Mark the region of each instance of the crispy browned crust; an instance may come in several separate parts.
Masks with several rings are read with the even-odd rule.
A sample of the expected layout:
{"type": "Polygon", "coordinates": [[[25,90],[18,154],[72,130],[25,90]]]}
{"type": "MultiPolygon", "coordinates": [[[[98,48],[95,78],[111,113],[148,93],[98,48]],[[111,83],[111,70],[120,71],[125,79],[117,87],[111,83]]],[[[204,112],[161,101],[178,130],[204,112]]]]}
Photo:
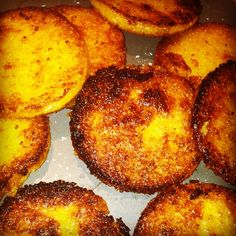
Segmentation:
{"type": "Polygon", "coordinates": [[[133,67],[119,69],[112,67],[98,71],[96,75],[89,77],[82,90],[79,94],[71,115],[70,127],[71,131],[71,137],[74,148],[77,153],[79,158],[85,162],[92,173],[105,183],[116,188],[121,191],[130,191],[146,193],[153,193],[161,188],[181,181],[190,176],[197,166],[199,162],[199,157],[196,151],[195,143],[193,139],[193,132],[191,128],[191,108],[193,101],[193,91],[188,81],[183,78],[165,72],[153,67],[133,67]],[[183,131],[180,127],[179,136],[173,130],[169,132],[164,130],[160,127],[165,124],[168,130],[169,122],[162,119],[173,117],[176,110],[184,117],[180,123],[184,125],[183,131]],[[151,124],[156,118],[161,120],[162,123],[157,130],[148,130],[154,133],[149,137],[145,130],[151,127],[151,124]]]}
{"type": "Polygon", "coordinates": [[[209,73],[207,77],[203,81],[200,87],[199,92],[194,105],[192,122],[194,130],[195,137],[197,141],[199,149],[204,156],[204,160],[208,168],[212,169],[216,174],[220,176],[226,181],[232,184],[236,185],[236,62],[230,61],[227,63],[222,65],[213,72],[209,73]],[[202,129],[207,130],[207,134],[203,133],[202,129]],[[205,129],[203,127],[208,121],[208,123],[205,129]]]}
{"type": "Polygon", "coordinates": [[[190,27],[197,22],[201,12],[201,4],[199,0],[193,0],[189,1],[181,0],[177,0],[167,4],[163,1],[152,1],[154,2],[139,1],[131,0],[133,1],[124,0],[120,1],[98,0],[92,0],[91,3],[102,15],[104,17],[124,30],[129,31],[135,33],[147,35],[154,35],[159,36],[168,35],[184,30],[190,27]],[[105,9],[107,6],[109,10],[110,8],[109,12],[105,9]],[[172,5],[169,10],[168,4],[172,5]],[[166,7],[162,6],[166,4],[166,7]]]}
{"type": "MultiPolygon", "coordinates": [[[[203,205],[204,201],[209,200],[217,202],[220,201],[226,204],[231,218],[236,225],[236,193],[232,190],[215,184],[203,183],[197,181],[193,181],[188,184],[176,186],[175,188],[167,189],[159,194],[152,200],[147,205],[143,212],[142,212],[134,231],[134,236],[145,235],[166,235],[200,235],[199,231],[200,229],[200,222],[203,217],[203,205]]],[[[209,232],[209,235],[216,235],[212,232],[209,232]]],[[[227,220],[222,217],[222,221],[227,220]]]]}
{"type": "Polygon", "coordinates": [[[2,76],[5,80],[12,79],[10,82],[16,87],[19,83],[19,79],[12,80],[19,76],[21,82],[28,90],[32,88],[32,91],[26,100],[23,90],[4,92],[7,87],[1,88],[0,95],[0,113],[1,117],[17,117],[30,118],[38,115],[47,114],[62,109],[71,99],[75,97],[84,82],[87,75],[87,53],[84,42],[78,32],[75,26],[69,22],[66,18],[57,12],[47,8],[33,7],[26,7],[24,8],[14,9],[6,11],[0,14],[0,23],[1,28],[0,35],[0,42],[2,46],[0,52],[2,59],[0,65],[2,76]],[[20,49],[23,45],[29,49],[19,55],[19,50],[13,53],[10,46],[6,48],[5,44],[9,44],[9,40],[15,41],[11,45],[19,45],[20,49]],[[23,81],[18,72],[21,68],[26,70],[25,74],[29,74],[31,81],[36,82],[29,85],[23,81]],[[42,87],[43,82],[45,87],[43,93],[37,96],[38,92],[42,87]],[[68,56],[69,52],[71,61],[62,59],[64,55],[68,56]],[[30,60],[32,63],[26,68],[25,66],[30,60]],[[49,77],[46,83],[44,78],[49,77]],[[64,45],[59,47],[58,45],[64,45]]]}
{"type": "Polygon", "coordinates": [[[210,72],[216,69],[219,65],[228,61],[229,60],[236,60],[236,47],[235,43],[236,37],[236,29],[232,26],[226,24],[214,22],[209,22],[205,23],[201,23],[197,24],[185,31],[176,34],[170,37],[163,38],[157,45],[153,64],[161,66],[179,75],[189,77],[189,79],[197,88],[200,84],[202,79],[210,72]]]}
{"type": "Polygon", "coordinates": [[[7,197],[0,208],[0,234],[3,236],[9,236],[10,234],[25,233],[27,232],[31,235],[59,235],[59,222],[43,213],[43,209],[58,207],[66,208],[70,206],[76,206],[76,213],[72,215],[79,223],[79,235],[120,235],[129,235],[129,230],[122,221],[120,218],[116,222],[113,217],[108,215],[109,213],[106,202],[99,196],[94,194],[93,191],[79,187],[74,183],[70,183],[60,180],[50,183],[39,182],[41,183],[33,185],[28,185],[20,189],[15,197],[7,197]]]}
{"type": "Polygon", "coordinates": [[[22,180],[23,180],[32,172],[39,168],[43,163],[46,160],[50,146],[50,133],[49,118],[46,116],[40,116],[38,117],[32,118],[32,124],[28,129],[24,130],[24,134],[26,141],[19,145],[22,145],[22,152],[26,152],[24,151],[28,149],[27,153],[22,154],[19,149],[19,153],[15,153],[15,156],[12,162],[8,165],[0,165],[0,199],[5,195],[14,195],[19,187],[23,184],[22,180]]]}

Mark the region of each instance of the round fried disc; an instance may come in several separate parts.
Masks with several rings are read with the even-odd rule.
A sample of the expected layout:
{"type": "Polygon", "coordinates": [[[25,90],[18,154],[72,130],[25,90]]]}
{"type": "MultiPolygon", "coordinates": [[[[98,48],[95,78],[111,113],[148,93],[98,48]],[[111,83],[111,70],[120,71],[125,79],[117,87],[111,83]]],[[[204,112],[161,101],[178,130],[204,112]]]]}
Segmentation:
{"type": "Polygon", "coordinates": [[[5,117],[9,116],[20,117],[33,117],[37,115],[46,114],[62,109],[78,92],[81,88],[85,80],[87,72],[87,55],[84,43],[76,29],[66,18],[48,9],[42,8],[31,7],[7,11],[0,16],[0,58],[0,115],[5,117]]]}
{"type": "Polygon", "coordinates": [[[190,184],[178,186],[172,189],[166,190],[158,195],[157,197],[150,201],[142,213],[135,228],[134,236],[149,235],[158,235],[162,236],[167,235],[235,235],[236,229],[236,194],[231,190],[214,184],[194,183],[190,183],[190,184]]]}
{"type": "Polygon", "coordinates": [[[14,195],[19,187],[20,187],[27,178],[29,174],[39,168],[46,159],[50,144],[50,138],[49,119],[45,116],[35,117],[37,118],[27,119],[14,119],[0,118],[0,148],[1,152],[0,163],[0,198],[5,195],[14,195]]]}
{"type": "Polygon", "coordinates": [[[234,27],[220,23],[209,22],[196,25],[185,31],[167,38],[165,38],[158,43],[155,54],[154,63],[182,76],[188,76],[193,83],[197,86],[200,84],[202,79],[210,72],[216,69],[221,64],[226,62],[231,59],[231,60],[236,59],[236,30],[234,27]]]}
{"type": "Polygon", "coordinates": [[[155,192],[164,186],[179,182],[190,176],[200,162],[198,156],[191,126],[191,109],[193,102],[193,90],[187,80],[152,67],[134,67],[119,69],[112,67],[100,71],[94,76],[89,77],[77,98],[76,104],[72,110],[70,125],[72,142],[75,150],[80,158],[86,163],[91,172],[106,184],[113,186],[122,191],[130,191],[148,193],[155,192]]]}
{"type": "Polygon", "coordinates": [[[120,0],[111,1],[107,0],[91,0],[91,3],[96,10],[105,18],[112,23],[116,25],[120,28],[127,31],[138,34],[153,36],[160,36],[173,34],[180,31],[184,30],[192,26],[198,21],[201,10],[201,5],[199,0],[182,1],[172,0],[163,0],[159,1],[145,0],[138,0],[140,1],[133,0],[129,1],[125,0],[120,1],[120,0]]]}
{"type": "Polygon", "coordinates": [[[214,173],[222,177],[226,181],[232,184],[236,185],[236,62],[229,61],[228,63],[222,65],[217,69],[209,74],[203,81],[199,89],[198,95],[196,99],[193,111],[193,123],[195,134],[199,149],[204,156],[204,160],[208,168],[212,169],[214,173]]]}
{"type": "Polygon", "coordinates": [[[122,236],[129,235],[129,230],[122,221],[120,218],[116,220],[111,216],[108,215],[109,211],[106,203],[100,196],[96,195],[90,190],[79,187],[74,183],[70,183],[62,181],[54,181],[56,182],[48,183],[41,182],[38,184],[25,186],[24,188],[20,189],[15,197],[6,198],[3,204],[0,208],[0,232],[1,236],[18,235],[59,235],[63,236],[74,235],[115,235],[122,236]]]}

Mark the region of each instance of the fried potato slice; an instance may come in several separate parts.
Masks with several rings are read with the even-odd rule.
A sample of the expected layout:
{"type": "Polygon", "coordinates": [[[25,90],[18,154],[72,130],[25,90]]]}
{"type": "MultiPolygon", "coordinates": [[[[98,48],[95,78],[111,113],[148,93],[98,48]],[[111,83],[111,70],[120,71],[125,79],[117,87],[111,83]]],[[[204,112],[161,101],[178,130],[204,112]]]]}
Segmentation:
{"type": "Polygon", "coordinates": [[[154,64],[162,66],[167,69],[182,76],[187,76],[198,86],[203,78],[210,72],[216,69],[219,65],[232,59],[236,59],[236,29],[229,25],[218,23],[203,23],[194,26],[188,30],[164,39],[158,43],[155,55],[154,64]]]}
{"type": "Polygon", "coordinates": [[[37,115],[50,113],[61,109],[73,98],[74,98],[84,83],[87,73],[87,55],[84,43],[76,29],[66,18],[48,9],[42,8],[31,7],[7,11],[0,16],[0,58],[0,116],[25,117],[33,117],[37,115]]]}
{"type": "Polygon", "coordinates": [[[201,5],[199,0],[181,1],[183,0],[163,0],[159,1],[145,0],[118,0],[113,1],[105,0],[91,0],[91,4],[98,10],[101,15],[112,23],[116,25],[122,29],[133,33],[152,36],[158,36],[169,35],[186,29],[190,27],[198,21],[201,10],[201,5]]]}
{"type": "Polygon", "coordinates": [[[98,71],[96,75],[88,78],[77,98],[77,102],[72,111],[70,125],[72,142],[75,150],[80,158],[85,162],[92,173],[105,183],[123,191],[130,191],[146,193],[152,193],[165,186],[181,181],[190,176],[197,166],[199,162],[191,124],[191,108],[193,104],[193,90],[188,81],[182,78],[153,67],[139,67],[134,66],[122,69],[112,67],[98,71]]]}
{"type": "Polygon", "coordinates": [[[236,62],[229,61],[221,66],[213,72],[209,73],[200,86],[198,95],[196,99],[193,111],[193,122],[194,132],[198,145],[199,149],[204,156],[204,160],[208,168],[212,169],[214,173],[222,177],[226,181],[232,184],[236,185],[236,62]]]}
{"type": "MultiPolygon", "coordinates": [[[[54,8],[60,13],[64,15],[69,21],[75,25],[80,32],[83,38],[88,50],[88,59],[89,64],[88,69],[88,75],[94,75],[97,70],[113,65],[120,67],[124,67],[126,63],[126,52],[125,41],[123,33],[116,27],[111,24],[102,17],[92,8],[86,8],[74,6],[58,6],[54,8]]],[[[65,106],[71,109],[75,103],[75,98],[65,106]]]]}
{"type": "Polygon", "coordinates": [[[48,183],[41,182],[38,184],[26,186],[19,190],[16,196],[6,198],[3,204],[0,208],[0,232],[1,236],[18,235],[59,235],[63,236],[74,235],[94,235],[98,236],[109,235],[120,236],[125,235],[129,235],[129,230],[122,221],[121,218],[115,221],[113,217],[108,215],[109,211],[106,203],[100,196],[96,195],[90,190],[79,187],[74,183],[70,183],[62,181],[54,181],[56,182],[48,183]]]}
{"type": "Polygon", "coordinates": [[[134,232],[134,236],[145,235],[158,235],[162,236],[167,235],[211,235],[235,235],[236,229],[236,194],[231,190],[214,184],[200,183],[189,183],[191,184],[181,185],[175,188],[164,191],[151,201],[148,204],[142,213],[139,219],[134,232]]]}
{"type": "Polygon", "coordinates": [[[89,66],[89,75],[94,75],[97,70],[113,65],[120,67],[125,66],[126,62],[126,54],[125,41],[123,33],[116,27],[112,25],[102,17],[92,8],[85,8],[77,6],[58,6],[54,8],[62,14],[72,23],[77,27],[83,37],[88,50],[89,66]]]}
{"type": "Polygon", "coordinates": [[[19,187],[20,187],[27,178],[29,174],[39,168],[45,160],[50,146],[50,138],[49,119],[45,116],[35,117],[37,118],[27,119],[14,119],[0,118],[0,148],[1,152],[0,163],[0,198],[5,195],[14,195],[19,187]]]}

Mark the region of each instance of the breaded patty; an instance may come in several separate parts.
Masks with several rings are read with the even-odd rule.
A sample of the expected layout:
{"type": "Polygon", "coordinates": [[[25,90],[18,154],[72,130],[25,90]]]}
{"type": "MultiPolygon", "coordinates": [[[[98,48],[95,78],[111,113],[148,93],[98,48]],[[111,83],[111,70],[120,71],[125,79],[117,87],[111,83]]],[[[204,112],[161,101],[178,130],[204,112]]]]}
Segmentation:
{"type": "Polygon", "coordinates": [[[184,236],[202,235],[231,236],[236,235],[236,194],[232,190],[213,184],[196,183],[198,182],[184,185],[180,185],[175,188],[164,191],[151,201],[148,204],[142,213],[139,219],[134,232],[134,236],[145,235],[152,236],[157,235],[161,236],[174,235],[184,236]]]}
{"type": "Polygon", "coordinates": [[[6,198],[3,204],[0,208],[0,236],[19,235],[58,235],[62,236],[75,235],[113,236],[129,235],[129,230],[122,221],[120,218],[115,221],[113,217],[108,215],[109,211],[106,203],[101,197],[96,195],[90,190],[79,187],[75,184],[62,181],[57,181],[50,183],[45,183],[41,182],[35,185],[29,185],[19,190],[16,196],[6,198]]]}
{"type": "Polygon", "coordinates": [[[120,67],[124,66],[126,62],[126,55],[125,40],[122,32],[116,27],[112,25],[102,17],[92,8],[86,8],[74,6],[59,6],[55,8],[58,12],[62,14],[71,22],[77,27],[83,37],[88,50],[89,66],[88,71],[89,75],[93,75],[97,70],[113,65],[120,67]]]}
{"type": "Polygon", "coordinates": [[[49,113],[56,111],[62,108],[77,94],[85,80],[87,73],[87,55],[84,43],[75,27],[64,17],[48,9],[42,8],[28,8],[10,10],[0,15],[0,80],[0,116],[29,117],[33,117],[37,115],[49,113]]]}
{"type": "Polygon", "coordinates": [[[207,166],[229,183],[236,185],[236,62],[229,61],[228,63],[222,65],[213,72],[209,73],[207,77],[203,81],[200,87],[198,95],[196,99],[193,111],[193,124],[195,136],[200,150],[204,156],[204,160],[207,166]]]}
{"type": "Polygon", "coordinates": [[[146,193],[152,193],[167,185],[179,182],[190,176],[197,166],[199,162],[191,126],[191,108],[193,104],[193,90],[188,81],[182,78],[153,67],[132,67],[120,69],[112,67],[98,71],[95,76],[89,77],[78,96],[71,115],[70,127],[73,146],[78,155],[87,165],[91,172],[106,184],[113,186],[122,191],[130,191],[146,193]]]}
{"type": "Polygon", "coordinates": [[[155,55],[154,64],[162,66],[167,69],[182,76],[189,76],[192,81],[197,85],[199,85],[204,77],[210,72],[216,69],[221,64],[226,62],[231,59],[236,59],[236,29],[229,25],[218,23],[201,23],[185,31],[167,38],[164,38],[157,46],[155,55]]]}
{"type": "Polygon", "coordinates": [[[35,117],[37,118],[27,119],[14,119],[0,118],[0,148],[1,152],[0,161],[0,199],[5,195],[14,195],[19,187],[20,187],[29,175],[32,172],[39,168],[46,159],[50,144],[50,138],[49,119],[45,116],[35,117]]]}
{"type": "Polygon", "coordinates": [[[133,33],[146,35],[153,36],[158,36],[169,35],[186,29],[190,27],[198,21],[201,10],[201,5],[199,0],[191,0],[187,1],[179,0],[164,0],[154,1],[150,0],[146,1],[142,0],[124,0],[120,1],[116,0],[111,1],[107,0],[91,0],[91,4],[96,8],[101,15],[112,23],[116,25],[122,29],[133,33]]]}

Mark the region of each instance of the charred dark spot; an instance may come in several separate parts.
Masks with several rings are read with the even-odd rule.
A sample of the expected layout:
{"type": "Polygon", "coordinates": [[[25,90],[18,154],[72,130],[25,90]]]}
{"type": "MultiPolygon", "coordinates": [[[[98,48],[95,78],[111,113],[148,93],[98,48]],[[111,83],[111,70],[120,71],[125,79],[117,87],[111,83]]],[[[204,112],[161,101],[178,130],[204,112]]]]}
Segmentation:
{"type": "Polygon", "coordinates": [[[53,236],[57,236],[59,235],[57,227],[56,228],[55,224],[52,223],[54,222],[49,222],[48,225],[45,226],[45,227],[37,229],[36,233],[35,231],[36,235],[36,236],[49,235],[53,236]]]}
{"type": "Polygon", "coordinates": [[[23,18],[28,21],[29,20],[31,19],[31,16],[26,15],[26,14],[21,11],[20,10],[19,16],[23,18]]]}
{"type": "Polygon", "coordinates": [[[124,233],[122,234],[126,236],[131,235],[129,233],[130,229],[125,225],[121,218],[119,218],[118,220],[117,218],[117,223],[118,223],[122,233],[124,233]]]}
{"type": "Polygon", "coordinates": [[[153,77],[153,71],[149,71],[149,72],[142,73],[139,68],[137,69],[133,69],[125,68],[125,69],[118,71],[118,73],[117,74],[120,79],[125,79],[129,78],[130,79],[134,79],[140,82],[143,82],[148,80],[153,77]]]}
{"type": "Polygon", "coordinates": [[[145,103],[145,105],[153,105],[159,110],[167,111],[168,109],[168,107],[166,103],[165,95],[158,89],[149,89],[145,91],[144,92],[143,96],[145,103]]]}
{"type": "Polygon", "coordinates": [[[39,29],[38,25],[37,27],[36,25],[34,28],[34,31],[38,31],[39,29]]]}
{"type": "Polygon", "coordinates": [[[151,5],[146,4],[142,4],[141,7],[146,11],[151,11],[153,9],[149,6],[151,5]]]}
{"type": "Polygon", "coordinates": [[[181,11],[174,11],[172,14],[174,15],[177,22],[177,23],[181,23],[179,24],[183,23],[183,24],[188,22],[192,20],[192,18],[191,14],[187,14],[186,12],[184,13],[181,11]]]}
{"type": "Polygon", "coordinates": [[[20,167],[17,172],[21,175],[24,176],[26,176],[28,173],[28,168],[25,166],[20,166],[20,167]]]}
{"type": "Polygon", "coordinates": [[[0,190],[5,189],[3,188],[7,187],[9,181],[9,177],[4,177],[4,178],[0,180],[0,190]]]}
{"type": "Polygon", "coordinates": [[[199,188],[196,188],[191,194],[189,198],[191,200],[197,199],[198,197],[204,194],[205,194],[203,190],[199,188]]]}

